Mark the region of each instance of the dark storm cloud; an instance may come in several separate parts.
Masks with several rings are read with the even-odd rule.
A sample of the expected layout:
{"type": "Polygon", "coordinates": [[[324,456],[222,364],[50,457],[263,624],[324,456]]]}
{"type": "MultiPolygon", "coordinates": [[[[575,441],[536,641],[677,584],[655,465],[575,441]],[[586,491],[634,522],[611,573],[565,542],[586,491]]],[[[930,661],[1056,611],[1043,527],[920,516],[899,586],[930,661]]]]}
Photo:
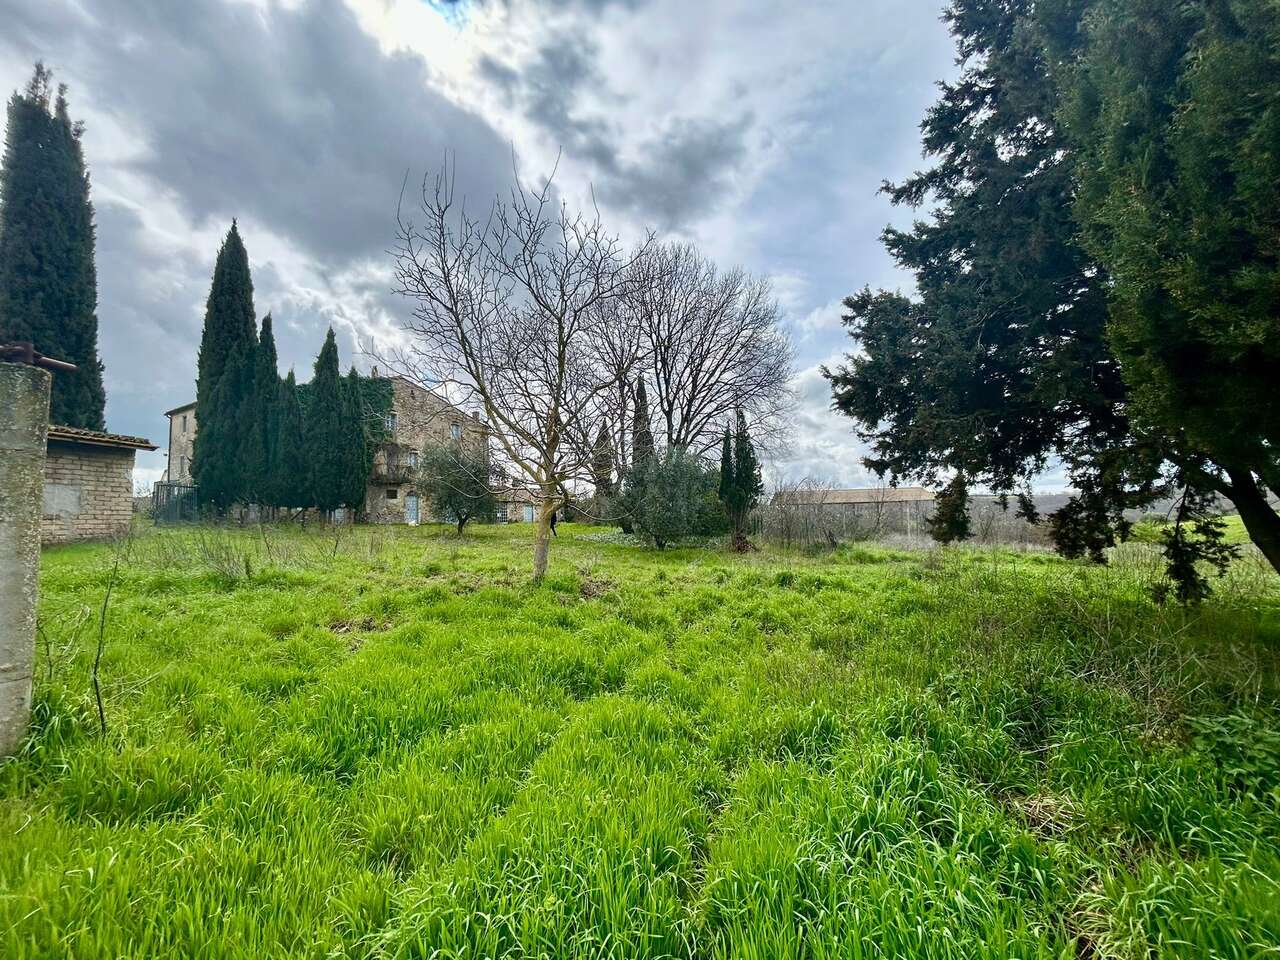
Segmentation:
{"type": "Polygon", "coordinates": [[[731,197],[729,185],[747,158],[747,139],[753,122],[750,113],[728,120],[676,118],[668,122],[659,135],[646,142],[641,150],[647,162],[623,164],[605,172],[601,182],[601,197],[607,203],[634,212],[642,222],[661,229],[678,229],[714,211],[731,197]]]}
{"type": "MultiPolygon", "coordinates": [[[[621,132],[606,118],[580,112],[580,93],[587,89],[598,93],[608,83],[595,45],[586,36],[568,37],[556,32],[542,45],[530,62],[518,70],[485,56],[481,62],[481,74],[504,94],[509,104],[538,126],[567,155],[588,165],[600,200],[608,207],[635,214],[642,223],[660,229],[679,229],[714,211],[727,197],[726,186],[747,159],[747,139],[753,119],[748,112],[729,119],[670,117],[655,134],[645,139],[636,154],[643,159],[630,162],[619,155],[621,132]]],[[[615,107],[625,107],[626,99],[615,94],[609,97],[615,107]]]]}
{"type": "Polygon", "coordinates": [[[147,151],[135,168],[172,193],[195,223],[224,222],[237,215],[254,217],[308,253],[332,263],[379,254],[391,244],[397,198],[404,173],[438,167],[447,149],[458,156],[458,190],[467,195],[491,196],[510,179],[510,148],[487,123],[428,88],[428,63],[409,54],[385,55],[340,0],[314,0],[293,10],[273,4],[262,11],[244,3],[97,0],[92,23],[68,5],[22,4],[5,27],[10,42],[24,52],[44,50],[56,67],[65,50],[74,54],[76,75],[92,86],[96,104],[142,136],[147,151]]]}
{"type": "Polygon", "coordinates": [[[605,81],[597,65],[598,52],[594,44],[584,37],[571,44],[558,39],[541,47],[532,62],[516,70],[485,55],[480,62],[480,73],[504,94],[507,102],[544,130],[557,145],[573,156],[590,162],[599,169],[611,170],[617,166],[615,133],[602,118],[581,116],[574,109],[578,91],[585,86],[599,87],[605,81]]]}

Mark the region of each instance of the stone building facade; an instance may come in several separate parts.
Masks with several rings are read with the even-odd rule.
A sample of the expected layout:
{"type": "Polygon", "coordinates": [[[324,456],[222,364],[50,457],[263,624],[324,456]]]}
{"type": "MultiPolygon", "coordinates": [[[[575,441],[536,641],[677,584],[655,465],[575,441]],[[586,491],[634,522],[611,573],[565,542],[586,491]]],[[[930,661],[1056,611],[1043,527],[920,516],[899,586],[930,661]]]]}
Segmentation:
{"type": "Polygon", "coordinates": [[[146,439],[55,425],[48,428],[44,478],[41,541],[45,545],[118,536],[128,531],[133,511],[133,470],[136,451],[157,449],[146,439]]]}
{"type": "Polygon", "coordinates": [[[497,522],[506,523],[534,522],[540,498],[536,492],[526,488],[514,487],[500,490],[497,495],[498,511],[497,522]]]}
{"type": "Polygon", "coordinates": [[[419,465],[429,447],[458,442],[486,459],[490,454],[488,428],[477,414],[469,414],[430,391],[402,377],[389,377],[392,387],[392,401],[386,424],[387,440],[376,450],[366,493],[365,518],[372,523],[419,523],[432,519],[431,506],[418,491],[419,465]]]}
{"type": "MultiPolygon", "coordinates": [[[[431,507],[418,492],[419,466],[425,450],[434,445],[459,442],[489,457],[489,431],[479,415],[466,412],[429,390],[402,377],[382,378],[391,385],[391,401],[385,424],[386,440],[376,450],[366,489],[363,518],[374,523],[419,523],[432,519],[431,507]]],[[[166,481],[191,483],[191,461],[196,433],[195,404],[191,403],[166,412],[169,422],[169,448],[166,481]]]]}
{"type": "Polygon", "coordinates": [[[163,479],[170,482],[181,483],[192,483],[191,467],[196,429],[195,406],[193,402],[166,412],[165,415],[169,420],[168,451],[167,455],[168,461],[163,479]]]}

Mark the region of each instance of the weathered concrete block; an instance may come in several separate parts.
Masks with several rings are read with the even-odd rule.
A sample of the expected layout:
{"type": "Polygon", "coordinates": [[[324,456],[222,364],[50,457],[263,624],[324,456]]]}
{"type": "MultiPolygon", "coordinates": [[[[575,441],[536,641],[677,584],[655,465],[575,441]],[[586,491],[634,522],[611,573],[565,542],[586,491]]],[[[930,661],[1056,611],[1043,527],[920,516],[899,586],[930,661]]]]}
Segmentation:
{"type": "Polygon", "coordinates": [[[47,371],[20,364],[0,363],[0,757],[13,753],[26,733],[30,712],[41,529],[41,508],[51,375],[47,371]]]}

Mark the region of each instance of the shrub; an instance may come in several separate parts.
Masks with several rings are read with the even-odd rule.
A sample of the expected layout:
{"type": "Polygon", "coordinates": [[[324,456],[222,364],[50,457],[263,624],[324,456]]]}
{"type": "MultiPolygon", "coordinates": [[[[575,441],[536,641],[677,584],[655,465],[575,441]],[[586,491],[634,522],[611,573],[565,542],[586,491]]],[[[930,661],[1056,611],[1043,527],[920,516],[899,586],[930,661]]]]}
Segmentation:
{"type": "Polygon", "coordinates": [[[717,473],[704,469],[696,459],[681,448],[670,448],[664,457],[652,457],[633,480],[629,494],[631,513],[636,530],[661,549],[672,542],[686,536],[705,535],[710,532],[707,528],[723,517],[716,498],[717,473]]]}

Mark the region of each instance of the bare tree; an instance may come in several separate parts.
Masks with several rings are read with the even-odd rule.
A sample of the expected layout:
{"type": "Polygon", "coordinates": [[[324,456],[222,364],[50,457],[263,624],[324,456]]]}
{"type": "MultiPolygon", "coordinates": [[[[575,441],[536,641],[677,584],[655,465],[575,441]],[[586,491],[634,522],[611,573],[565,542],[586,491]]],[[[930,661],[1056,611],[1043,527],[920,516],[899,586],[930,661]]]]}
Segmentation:
{"type": "Polygon", "coordinates": [[[780,439],[795,400],[790,387],[794,357],[792,345],[780,326],[780,311],[767,279],[754,277],[738,268],[723,272],[688,243],[652,246],[633,268],[637,276],[618,312],[633,314],[642,336],[643,353],[639,367],[652,389],[652,405],[668,446],[680,446],[702,457],[719,444],[721,425],[739,409],[745,412],[752,436],[766,449],[780,439]]]}
{"type": "Polygon", "coordinates": [[[627,259],[616,237],[606,233],[598,215],[573,214],[553,197],[550,177],[538,191],[529,192],[516,181],[508,198],[496,197],[485,219],[474,218],[454,196],[453,179],[447,167],[434,177],[423,178],[419,224],[399,213],[395,265],[398,292],[414,300],[413,316],[402,323],[411,340],[393,359],[409,377],[438,387],[461,402],[477,404],[488,420],[493,439],[507,463],[539,493],[533,548],[533,577],[539,582],[547,569],[551,515],[566,502],[570,487],[589,478],[595,429],[606,408],[606,398],[619,384],[618,370],[607,361],[605,321],[608,301],[622,296],[633,279],[632,261],[646,252],[647,243],[627,259]]]}
{"type": "Polygon", "coordinates": [[[798,547],[807,548],[817,544],[834,542],[836,534],[832,521],[840,519],[839,514],[828,512],[828,501],[834,486],[830,482],[805,477],[799,480],[778,480],[775,484],[775,491],[769,503],[756,510],[759,535],[786,548],[798,547]]]}
{"type": "MultiPolygon", "coordinates": [[[[600,336],[597,347],[600,363],[608,372],[614,386],[603,395],[596,433],[603,428],[610,442],[615,476],[620,479],[626,474],[630,461],[631,431],[634,407],[634,384],[637,373],[641,371],[650,353],[639,314],[634,307],[637,298],[633,295],[603,299],[597,307],[600,336]]],[[[632,292],[652,279],[646,268],[647,260],[646,251],[640,248],[630,258],[630,275],[625,289],[632,292]]]]}

